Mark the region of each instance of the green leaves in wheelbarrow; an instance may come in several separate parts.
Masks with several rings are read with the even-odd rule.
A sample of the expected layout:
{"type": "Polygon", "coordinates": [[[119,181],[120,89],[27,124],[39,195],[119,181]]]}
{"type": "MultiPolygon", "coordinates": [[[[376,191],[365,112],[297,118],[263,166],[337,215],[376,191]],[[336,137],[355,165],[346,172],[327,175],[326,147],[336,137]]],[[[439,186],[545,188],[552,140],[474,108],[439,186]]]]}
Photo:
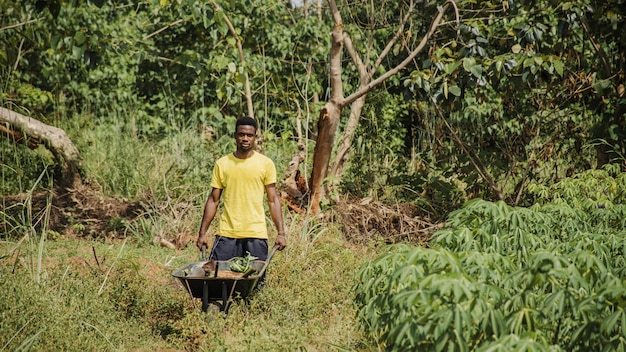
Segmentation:
{"type": "Polygon", "coordinates": [[[230,270],[236,272],[240,272],[245,273],[251,270],[253,262],[259,258],[252,256],[248,251],[245,257],[235,257],[228,260],[230,270]]]}

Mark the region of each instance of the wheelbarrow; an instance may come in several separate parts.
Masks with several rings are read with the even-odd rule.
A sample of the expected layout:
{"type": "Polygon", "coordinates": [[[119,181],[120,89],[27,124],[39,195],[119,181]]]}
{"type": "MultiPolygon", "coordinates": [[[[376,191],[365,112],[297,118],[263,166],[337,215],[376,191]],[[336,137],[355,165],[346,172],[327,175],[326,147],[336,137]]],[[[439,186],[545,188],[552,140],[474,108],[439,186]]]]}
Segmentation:
{"type": "Polygon", "coordinates": [[[264,276],[267,268],[278,246],[274,246],[265,261],[256,260],[251,265],[252,269],[245,273],[230,271],[230,261],[206,261],[206,249],[202,247],[202,261],[190,263],[172,272],[172,275],[179,280],[190,295],[193,303],[195,298],[201,298],[202,302],[202,311],[207,312],[208,308],[211,303],[217,304],[222,312],[226,315],[232,298],[237,297],[245,299],[251,294],[258,283],[264,276]]]}

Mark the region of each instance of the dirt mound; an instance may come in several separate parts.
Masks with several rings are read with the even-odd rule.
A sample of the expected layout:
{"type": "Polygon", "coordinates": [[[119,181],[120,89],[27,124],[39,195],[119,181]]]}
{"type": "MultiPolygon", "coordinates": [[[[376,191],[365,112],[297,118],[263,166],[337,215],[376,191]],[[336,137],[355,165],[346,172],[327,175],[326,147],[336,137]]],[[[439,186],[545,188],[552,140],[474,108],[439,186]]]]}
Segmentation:
{"type": "MultiPolygon", "coordinates": [[[[132,201],[104,196],[94,185],[84,183],[70,191],[50,190],[39,190],[31,194],[7,196],[0,199],[3,209],[0,213],[0,219],[3,224],[0,228],[0,234],[32,224],[39,232],[45,222],[48,229],[67,236],[100,238],[123,237],[127,225],[140,217],[155,215],[143,205],[150,204],[149,200],[139,201],[132,201]]],[[[418,207],[412,204],[404,203],[393,206],[385,205],[379,202],[363,199],[354,201],[344,201],[335,205],[330,213],[331,220],[342,224],[346,238],[352,243],[361,244],[369,240],[383,240],[387,243],[409,242],[426,245],[432,233],[442,226],[430,221],[427,214],[420,213],[418,207]]],[[[192,240],[192,236],[183,231],[173,238],[163,238],[156,236],[153,240],[153,244],[173,248],[183,248],[192,240]]]]}
{"type": "Polygon", "coordinates": [[[30,224],[39,230],[43,224],[47,223],[47,229],[68,235],[74,235],[98,237],[108,232],[117,230],[126,222],[136,218],[145,212],[140,201],[133,202],[123,199],[119,199],[103,196],[100,190],[89,184],[83,184],[74,189],[66,191],[60,189],[46,190],[38,190],[33,193],[7,196],[0,199],[3,209],[2,216],[5,220],[0,232],[6,232],[10,228],[17,228],[25,224],[30,224]]]}
{"type": "Polygon", "coordinates": [[[346,239],[356,243],[362,243],[367,240],[383,238],[386,243],[408,242],[426,245],[432,233],[441,228],[442,224],[431,223],[426,214],[421,214],[417,206],[409,203],[402,203],[391,207],[378,202],[364,199],[357,201],[344,201],[334,207],[333,212],[343,226],[346,239]]]}

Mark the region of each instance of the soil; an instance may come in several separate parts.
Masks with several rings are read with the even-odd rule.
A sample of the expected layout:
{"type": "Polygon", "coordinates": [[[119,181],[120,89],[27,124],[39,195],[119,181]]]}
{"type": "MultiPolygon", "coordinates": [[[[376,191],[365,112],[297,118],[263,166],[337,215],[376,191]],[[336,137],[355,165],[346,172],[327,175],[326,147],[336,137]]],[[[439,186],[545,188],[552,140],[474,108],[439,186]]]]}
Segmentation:
{"type": "MultiPolygon", "coordinates": [[[[217,278],[231,279],[235,279],[242,278],[243,274],[244,273],[230,271],[228,270],[218,270],[218,273],[217,278]]],[[[209,273],[208,277],[214,277],[214,273],[209,273]]],[[[194,278],[194,276],[190,276],[188,275],[189,278],[194,278]]]]}
{"type": "Polygon", "coordinates": [[[31,222],[37,229],[46,221],[47,229],[70,236],[85,236],[98,237],[104,234],[113,235],[118,226],[145,214],[141,201],[131,201],[103,196],[98,188],[90,184],[82,183],[76,188],[68,191],[58,188],[51,190],[37,190],[31,194],[24,194],[5,196],[0,200],[7,218],[0,232],[7,231],[7,222],[13,221],[17,222],[24,218],[32,218],[31,222]]]}
{"type": "Polygon", "coordinates": [[[424,214],[418,207],[410,203],[400,203],[394,206],[385,205],[378,202],[364,199],[357,201],[345,201],[333,208],[334,215],[344,228],[344,233],[347,239],[354,243],[363,243],[370,240],[382,240],[387,243],[411,242],[426,246],[432,234],[444,225],[440,223],[434,223],[429,220],[428,214],[424,214]]]}
{"type": "MultiPolygon", "coordinates": [[[[28,213],[32,214],[32,222],[36,228],[47,220],[47,229],[67,236],[84,237],[89,236],[94,238],[104,236],[108,239],[123,237],[124,225],[148,213],[142,204],[149,204],[149,199],[132,201],[104,196],[94,185],[83,183],[69,191],[59,190],[39,190],[30,195],[26,194],[5,196],[0,201],[4,209],[5,218],[0,233],[7,232],[10,227],[20,224],[6,224],[13,219],[21,219],[28,213]],[[49,207],[47,216],[45,210],[49,207]]],[[[381,240],[387,243],[409,242],[427,245],[432,233],[441,228],[441,224],[434,223],[413,204],[405,203],[390,206],[374,201],[364,200],[345,200],[335,206],[328,212],[326,220],[341,224],[347,240],[357,245],[372,240],[381,240]]],[[[172,246],[182,248],[188,244],[189,237],[178,241],[174,238],[172,246]]]]}

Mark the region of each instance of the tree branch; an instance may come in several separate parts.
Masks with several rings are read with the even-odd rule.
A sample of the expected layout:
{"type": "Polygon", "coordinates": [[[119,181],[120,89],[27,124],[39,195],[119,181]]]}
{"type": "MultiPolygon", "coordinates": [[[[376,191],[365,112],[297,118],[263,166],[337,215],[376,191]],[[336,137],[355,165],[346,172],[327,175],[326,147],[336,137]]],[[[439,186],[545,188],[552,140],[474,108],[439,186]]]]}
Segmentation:
{"type": "Polygon", "coordinates": [[[502,192],[498,188],[493,179],[480,159],[475,152],[470,152],[465,144],[461,139],[456,132],[450,125],[445,117],[432,97],[430,98],[433,103],[437,113],[444,123],[446,127],[450,132],[454,139],[464,152],[467,156],[474,167],[480,175],[485,181],[496,195],[497,200],[503,200],[502,192]]]}
{"type": "Polygon", "coordinates": [[[441,10],[432,23],[428,32],[423,37],[418,46],[410,53],[408,57],[395,67],[369,83],[368,85],[363,86],[356,92],[347,97],[341,101],[341,107],[348,105],[357,99],[385,81],[386,80],[405,68],[423,49],[428,41],[432,36],[439,25],[447,9],[450,6],[451,2],[456,10],[456,6],[452,0],[448,0],[443,6],[441,10]]]}
{"type": "Polygon", "coordinates": [[[173,22],[143,37],[143,40],[146,40],[164,31],[181,23],[185,21],[187,19],[180,19],[178,20],[173,22]]]}
{"type": "Polygon", "coordinates": [[[23,115],[8,109],[0,107],[0,122],[19,131],[29,137],[34,137],[33,141],[41,141],[51,151],[62,166],[62,174],[61,185],[66,188],[73,188],[81,180],[78,171],[78,166],[80,159],[79,151],[77,149],[63,130],[56,127],[45,124],[38,120],[23,115]]]}
{"type": "Polygon", "coordinates": [[[0,32],[6,30],[16,28],[30,24],[41,20],[43,18],[38,18],[36,19],[30,20],[25,22],[7,26],[0,28],[0,32]]]}

